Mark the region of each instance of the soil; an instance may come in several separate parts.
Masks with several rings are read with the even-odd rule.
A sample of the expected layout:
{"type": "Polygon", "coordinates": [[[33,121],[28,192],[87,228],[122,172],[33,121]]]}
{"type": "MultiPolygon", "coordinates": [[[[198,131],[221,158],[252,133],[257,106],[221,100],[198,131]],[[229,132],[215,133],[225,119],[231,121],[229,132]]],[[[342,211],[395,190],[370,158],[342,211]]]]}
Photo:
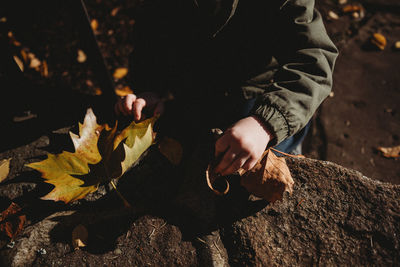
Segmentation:
{"type": "MultiPolygon", "coordinates": [[[[69,142],[65,134],[70,128],[83,119],[87,106],[103,102],[103,96],[109,93],[102,82],[101,69],[94,59],[90,47],[88,33],[82,33],[82,19],[76,11],[80,1],[60,1],[44,0],[39,2],[16,0],[11,3],[0,3],[0,50],[1,62],[8,61],[2,57],[13,55],[23,60],[24,54],[33,53],[42,62],[47,61],[48,75],[41,69],[31,68],[25,63],[24,72],[12,71],[18,66],[0,65],[1,106],[2,140],[0,144],[0,159],[13,157],[10,176],[16,177],[25,170],[23,166],[26,162],[38,160],[37,148],[45,148],[53,153],[68,149],[69,142]],[[78,50],[83,50],[88,56],[84,63],[77,62],[78,50]],[[54,146],[63,143],[67,145],[63,147],[54,146]]],[[[398,160],[383,157],[377,150],[378,146],[390,147],[400,145],[400,72],[398,66],[400,59],[400,51],[394,48],[394,43],[400,40],[400,3],[396,0],[362,0],[364,12],[359,19],[350,14],[343,14],[341,5],[334,0],[319,0],[317,6],[324,18],[328,32],[340,51],[334,74],[333,94],[327,98],[313,118],[312,128],[304,143],[303,152],[306,157],[330,161],[359,171],[365,175],[374,179],[400,185],[400,165],[398,160]],[[372,33],[381,33],[387,38],[387,44],[384,50],[377,49],[369,44],[372,33]],[[328,15],[332,10],[340,17],[336,20],[328,15]]],[[[94,32],[109,73],[120,67],[128,67],[128,55],[133,49],[131,36],[134,29],[133,11],[136,1],[89,0],[85,1],[90,18],[98,21],[98,26],[94,32]]],[[[116,88],[121,89],[130,84],[126,78],[113,80],[116,88]]],[[[16,198],[30,190],[29,185],[22,185],[12,198],[16,198]]],[[[111,109],[97,112],[98,117],[106,119],[112,113],[111,109]]]]}

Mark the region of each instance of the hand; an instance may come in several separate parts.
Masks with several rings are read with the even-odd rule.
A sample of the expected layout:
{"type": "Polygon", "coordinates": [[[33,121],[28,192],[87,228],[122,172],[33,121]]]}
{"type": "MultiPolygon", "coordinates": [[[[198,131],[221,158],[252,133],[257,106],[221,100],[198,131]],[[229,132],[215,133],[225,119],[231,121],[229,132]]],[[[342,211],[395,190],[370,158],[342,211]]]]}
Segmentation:
{"type": "Polygon", "coordinates": [[[223,157],[214,170],[215,173],[219,173],[223,176],[231,174],[235,172],[241,168],[247,171],[254,167],[254,166],[261,157],[271,139],[273,138],[272,134],[268,131],[261,121],[255,116],[250,116],[238,121],[221,136],[217,141],[215,145],[215,157],[223,157]]]}
{"type": "Polygon", "coordinates": [[[124,97],[120,98],[115,105],[114,109],[117,115],[120,115],[121,113],[126,116],[133,115],[135,121],[139,121],[142,117],[143,109],[146,107],[153,115],[162,114],[164,107],[164,102],[156,93],[152,92],[146,92],[137,96],[133,94],[129,94],[124,97]]]}

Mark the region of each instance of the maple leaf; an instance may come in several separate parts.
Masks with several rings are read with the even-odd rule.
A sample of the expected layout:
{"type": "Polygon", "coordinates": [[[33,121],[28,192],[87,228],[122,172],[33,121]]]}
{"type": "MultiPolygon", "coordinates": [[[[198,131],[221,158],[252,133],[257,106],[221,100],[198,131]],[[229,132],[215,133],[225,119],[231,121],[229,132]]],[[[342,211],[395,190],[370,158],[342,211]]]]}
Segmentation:
{"type": "Polygon", "coordinates": [[[9,173],[10,169],[10,164],[11,158],[7,159],[4,159],[0,161],[0,182],[4,181],[7,177],[9,173]]]}
{"type": "Polygon", "coordinates": [[[133,122],[119,134],[117,134],[117,125],[111,128],[107,125],[99,125],[96,121],[96,117],[91,109],[88,108],[83,124],[79,124],[79,136],[69,132],[74,145],[75,152],[71,152],[65,151],[58,155],[48,154],[48,158],[42,161],[29,164],[26,166],[40,171],[46,182],[54,185],[55,187],[52,191],[42,198],[46,200],[60,200],[66,203],[83,198],[88,194],[97,190],[98,186],[113,179],[121,177],[133,164],[148,147],[153,144],[154,140],[153,135],[153,127],[156,117],[154,117],[138,123],[133,122]]]}
{"type": "Polygon", "coordinates": [[[238,172],[241,174],[241,185],[245,187],[249,192],[258,197],[260,197],[270,202],[274,202],[277,200],[281,200],[285,191],[292,192],[294,183],[288,167],[286,163],[285,158],[277,156],[269,149],[264,152],[262,157],[252,169],[246,172],[242,170],[238,172]]]}
{"type": "Polygon", "coordinates": [[[382,151],[382,155],[387,158],[396,158],[400,157],[400,146],[397,146],[393,147],[379,147],[377,148],[381,153],[382,151]]]}
{"type": "Polygon", "coordinates": [[[4,232],[11,240],[14,240],[17,235],[21,232],[24,227],[26,221],[26,217],[25,215],[21,215],[17,216],[20,211],[21,211],[21,207],[17,204],[13,202],[12,202],[7,209],[2,212],[1,211],[0,224],[0,231],[4,232]]]}

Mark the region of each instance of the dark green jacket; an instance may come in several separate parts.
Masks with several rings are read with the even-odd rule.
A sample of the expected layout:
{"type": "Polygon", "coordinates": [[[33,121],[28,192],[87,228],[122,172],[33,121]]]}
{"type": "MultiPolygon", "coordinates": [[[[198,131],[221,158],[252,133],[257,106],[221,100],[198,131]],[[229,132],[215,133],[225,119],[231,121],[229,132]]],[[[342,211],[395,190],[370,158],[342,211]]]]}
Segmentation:
{"type": "MultiPolygon", "coordinates": [[[[226,95],[241,92],[245,98],[257,98],[256,104],[251,113],[260,117],[276,136],[275,144],[296,133],[306,125],[322,101],[329,95],[332,85],[332,71],[338,51],[326,33],[321,16],[314,8],[314,0],[186,0],[156,1],[147,0],[147,5],[141,10],[151,10],[138,15],[136,34],[137,43],[132,61],[135,84],[143,90],[165,90],[178,87],[184,95],[190,86],[206,95],[217,97],[219,91],[226,95]],[[146,77],[146,73],[152,73],[154,79],[141,77],[146,77]],[[211,88],[208,93],[205,87],[211,88]],[[141,25],[146,25],[141,31],[141,25]]],[[[185,97],[190,97],[194,92],[189,92],[185,97]]]]}

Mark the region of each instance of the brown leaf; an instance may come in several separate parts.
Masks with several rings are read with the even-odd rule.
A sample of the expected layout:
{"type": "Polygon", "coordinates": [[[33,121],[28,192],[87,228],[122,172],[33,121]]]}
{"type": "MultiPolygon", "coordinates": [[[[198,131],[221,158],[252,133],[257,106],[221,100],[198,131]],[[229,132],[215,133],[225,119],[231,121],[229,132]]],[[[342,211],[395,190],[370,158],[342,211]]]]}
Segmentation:
{"type": "Polygon", "coordinates": [[[381,152],[382,152],[384,157],[391,158],[396,158],[400,157],[400,146],[397,146],[393,147],[378,147],[377,149],[381,152]]]}
{"type": "Polygon", "coordinates": [[[47,78],[49,74],[48,69],[47,61],[45,60],[43,60],[40,70],[41,76],[47,78]]]}
{"type": "Polygon", "coordinates": [[[114,8],[111,12],[111,16],[113,16],[113,17],[117,15],[117,14],[121,8],[122,7],[118,7],[114,8]]]}
{"type": "Polygon", "coordinates": [[[378,33],[374,33],[371,39],[371,43],[381,50],[384,50],[387,44],[387,40],[386,39],[382,34],[378,33]]]}
{"type": "Polygon", "coordinates": [[[77,54],[78,54],[77,57],[77,61],[80,63],[84,63],[87,59],[87,57],[84,51],[80,49],[78,49],[77,54]]]}
{"type": "Polygon", "coordinates": [[[5,210],[1,213],[0,222],[0,231],[4,232],[11,240],[14,240],[17,235],[23,230],[26,221],[26,217],[25,215],[21,215],[17,216],[21,209],[18,204],[12,202],[6,210],[5,210]]]}
{"type": "Polygon", "coordinates": [[[98,28],[99,24],[97,20],[96,19],[92,19],[91,22],[91,27],[93,31],[96,31],[98,28]]]}
{"type": "Polygon", "coordinates": [[[16,62],[18,66],[22,73],[24,70],[24,65],[21,59],[18,57],[14,55],[13,57],[15,62],[16,62]]]}
{"type": "Polygon", "coordinates": [[[73,229],[72,234],[72,245],[75,250],[79,249],[80,247],[84,247],[87,245],[88,237],[88,232],[86,228],[86,227],[81,224],[79,224],[73,229]]]}
{"type": "Polygon", "coordinates": [[[114,72],[113,77],[116,79],[121,79],[127,75],[128,71],[128,69],[123,67],[121,68],[117,68],[114,72]]]}
{"type": "Polygon", "coordinates": [[[0,182],[4,181],[7,177],[9,173],[10,168],[10,164],[11,158],[7,159],[4,159],[0,161],[0,182]]]}
{"type": "Polygon", "coordinates": [[[238,172],[241,174],[241,185],[245,187],[249,192],[270,202],[274,202],[277,200],[281,200],[285,191],[292,192],[292,188],[294,183],[288,167],[284,158],[276,156],[270,149],[263,153],[261,160],[250,170],[246,172],[242,170],[238,172]]]}
{"type": "Polygon", "coordinates": [[[220,191],[214,188],[214,186],[213,186],[215,182],[219,177],[213,170],[212,164],[209,164],[205,173],[207,185],[215,194],[220,195],[224,195],[228,193],[230,188],[229,182],[225,179],[226,186],[224,191],[220,191]]]}
{"type": "Polygon", "coordinates": [[[159,149],[160,151],[172,164],[177,165],[181,162],[183,151],[182,145],[176,140],[172,138],[166,137],[165,137],[160,141],[159,145],[159,149]]]}
{"type": "Polygon", "coordinates": [[[132,89],[128,86],[123,86],[125,87],[117,88],[116,87],[115,92],[117,96],[121,96],[122,97],[133,93],[132,89]]]}

